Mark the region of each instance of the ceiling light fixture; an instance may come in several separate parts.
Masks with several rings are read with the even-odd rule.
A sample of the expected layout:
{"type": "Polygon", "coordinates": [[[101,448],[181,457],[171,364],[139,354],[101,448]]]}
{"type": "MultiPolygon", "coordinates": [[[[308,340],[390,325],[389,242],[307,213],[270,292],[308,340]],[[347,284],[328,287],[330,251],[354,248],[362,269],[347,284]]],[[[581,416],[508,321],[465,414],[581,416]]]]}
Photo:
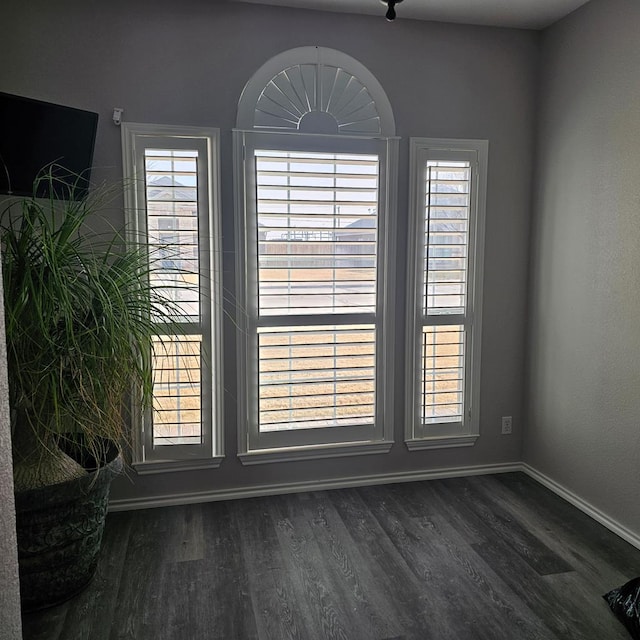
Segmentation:
{"type": "Polygon", "coordinates": [[[386,19],[389,21],[393,21],[396,17],[395,6],[404,0],[381,0],[382,4],[388,5],[388,9],[386,13],[386,19]]]}

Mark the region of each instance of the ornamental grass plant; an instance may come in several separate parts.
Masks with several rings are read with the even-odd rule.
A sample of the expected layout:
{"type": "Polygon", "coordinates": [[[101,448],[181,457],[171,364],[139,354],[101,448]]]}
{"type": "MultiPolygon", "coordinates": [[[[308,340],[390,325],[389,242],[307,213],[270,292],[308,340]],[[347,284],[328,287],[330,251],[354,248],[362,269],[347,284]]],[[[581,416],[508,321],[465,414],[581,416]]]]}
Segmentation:
{"type": "Polygon", "coordinates": [[[128,432],[127,406],[142,408],[150,404],[153,390],[151,346],[158,318],[168,316],[171,303],[165,289],[152,285],[149,252],[145,245],[127,243],[122,233],[93,233],[89,227],[122,190],[110,188],[93,189],[84,200],[74,200],[73,189],[49,171],[42,179],[49,181],[49,199],[30,197],[7,201],[0,213],[0,237],[2,245],[2,266],[15,488],[17,492],[59,483],[87,474],[86,468],[63,451],[69,440],[80,441],[99,466],[108,442],[126,443],[128,432]]]}

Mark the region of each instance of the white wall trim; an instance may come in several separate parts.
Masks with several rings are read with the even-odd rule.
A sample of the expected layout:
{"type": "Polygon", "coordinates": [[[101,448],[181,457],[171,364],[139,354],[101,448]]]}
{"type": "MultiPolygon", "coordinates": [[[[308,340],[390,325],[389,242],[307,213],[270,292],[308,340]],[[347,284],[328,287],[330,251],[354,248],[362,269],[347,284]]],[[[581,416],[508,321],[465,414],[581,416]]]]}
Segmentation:
{"type": "Polygon", "coordinates": [[[326,480],[249,486],[240,488],[214,490],[184,494],[171,494],[141,499],[129,499],[111,500],[108,511],[113,512],[147,508],[202,503],[216,501],[303,492],[377,485],[437,479],[522,471],[521,463],[501,463],[493,465],[484,465],[444,468],[426,471],[417,471],[349,477],[326,480]]]}
{"type": "Polygon", "coordinates": [[[526,463],[521,463],[520,469],[532,478],[577,508],[636,548],[640,550],[640,535],[632,531],[593,505],[582,498],[572,491],[526,463]]]}
{"type": "Polygon", "coordinates": [[[567,488],[526,463],[525,462],[443,468],[425,471],[417,471],[349,477],[326,480],[249,486],[240,488],[213,490],[183,494],[168,494],[154,497],[112,500],[109,505],[109,512],[114,512],[159,507],[201,503],[216,501],[303,492],[388,484],[436,479],[482,475],[522,471],[577,508],[636,548],[640,549],[640,535],[632,531],[567,488]]]}
{"type": "Polygon", "coordinates": [[[206,469],[215,469],[219,468],[224,460],[224,456],[220,455],[205,459],[181,460],[159,460],[139,462],[134,462],[131,466],[138,475],[146,475],[159,474],[206,469]]]}
{"type": "Polygon", "coordinates": [[[243,465],[254,465],[258,464],[286,462],[302,460],[341,457],[356,455],[383,454],[388,454],[395,442],[391,441],[382,440],[378,441],[332,443],[294,447],[284,447],[273,449],[259,449],[237,453],[243,465]]]}
{"type": "Polygon", "coordinates": [[[458,447],[474,446],[480,435],[455,435],[448,437],[444,436],[423,438],[410,438],[404,441],[408,451],[415,451],[429,449],[449,448],[458,447]]]}

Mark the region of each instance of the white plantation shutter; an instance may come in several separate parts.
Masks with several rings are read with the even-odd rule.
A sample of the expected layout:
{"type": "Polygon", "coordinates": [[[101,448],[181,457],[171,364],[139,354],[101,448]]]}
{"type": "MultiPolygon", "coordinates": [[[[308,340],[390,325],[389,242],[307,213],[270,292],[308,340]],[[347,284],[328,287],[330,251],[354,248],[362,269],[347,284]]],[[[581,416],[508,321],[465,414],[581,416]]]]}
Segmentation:
{"type": "Polygon", "coordinates": [[[261,315],[276,315],[324,313],[374,312],[376,301],[376,262],[378,187],[378,158],[372,155],[284,152],[256,150],[259,275],[259,311],[261,315]]]}
{"type": "Polygon", "coordinates": [[[423,262],[422,279],[423,297],[422,320],[422,423],[449,422],[462,422],[464,410],[465,372],[465,335],[466,287],[468,279],[469,230],[471,185],[471,166],[468,161],[460,162],[427,160],[424,169],[423,233],[422,236],[423,262]],[[436,315],[442,324],[432,327],[430,319],[436,315]]]}
{"type": "Polygon", "coordinates": [[[242,132],[246,195],[244,256],[247,351],[248,434],[247,451],[289,447],[382,440],[383,428],[379,398],[382,323],[381,270],[385,224],[381,209],[386,193],[384,186],[386,143],[376,140],[343,140],[242,132]]]}
{"type": "Polygon", "coordinates": [[[148,149],[144,150],[144,176],[147,241],[155,261],[152,282],[161,286],[166,284],[163,293],[175,302],[177,312],[183,319],[198,323],[200,318],[200,266],[199,254],[200,198],[202,187],[198,182],[198,167],[199,159],[197,150],[148,149]]]}
{"type": "Polygon", "coordinates": [[[477,406],[479,379],[479,317],[481,282],[481,243],[483,236],[486,143],[471,141],[438,141],[413,139],[411,151],[413,204],[411,218],[410,284],[413,290],[409,300],[413,300],[408,330],[409,367],[408,374],[410,380],[408,440],[478,435],[477,406]]]}
{"type": "Polygon", "coordinates": [[[202,336],[200,326],[200,304],[199,215],[198,150],[144,149],[147,237],[152,255],[156,257],[150,277],[152,282],[164,288],[164,294],[175,302],[176,307],[172,311],[175,320],[181,320],[181,335],[168,335],[161,333],[153,344],[154,397],[151,415],[152,446],[191,444],[201,445],[203,441],[202,418],[202,336]]]}
{"type": "Polygon", "coordinates": [[[258,330],[260,370],[259,391],[260,408],[259,425],[261,431],[373,424],[375,407],[375,334],[373,327],[364,325],[332,327],[319,326],[285,327],[258,330]]]}
{"type": "Polygon", "coordinates": [[[143,421],[138,458],[145,463],[168,460],[209,459],[221,454],[221,438],[214,428],[221,420],[221,393],[218,372],[220,367],[219,268],[216,247],[219,240],[217,220],[213,211],[215,176],[212,164],[218,132],[148,125],[132,125],[125,122],[123,129],[125,172],[133,184],[127,195],[127,207],[135,240],[142,239],[148,244],[151,260],[150,281],[173,301],[163,316],[156,317],[157,335],[152,344],[153,382],[153,405],[143,421]]]}
{"type": "Polygon", "coordinates": [[[202,339],[200,335],[160,335],[153,343],[154,393],[153,406],[151,414],[152,442],[153,447],[184,444],[191,445],[201,445],[203,441],[202,406],[203,402],[202,373],[202,339]]]}
{"type": "MultiPolygon", "coordinates": [[[[377,156],[256,150],[258,244],[258,314],[270,317],[315,314],[336,315],[350,313],[371,314],[375,312],[378,178],[377,156]]],[[[258,329],[259,387],[259,431],[311,428],[373,423],[375,403],[375,330],[374,325],[275,327],[258,329]]]]}
{"type": "Polygon", "coordinates": [[[471,201],[471,165],[469,161],[461,162],[427,160],[425,168],[425,189],[423,206],[424,250],[423,280],[424,288],[423,313],[427,315],[447,315],[464,314],[466,306],[466,287],[468,278],[469,232],[471,201]]]}
{"type": "Polygon", "coordinates": [[[421,403],[421,424],[444,422],[463,422],[465,379],[465,331],[462,325],[446,325],[444,326],[424,326],[422,332],[421,403]]]}

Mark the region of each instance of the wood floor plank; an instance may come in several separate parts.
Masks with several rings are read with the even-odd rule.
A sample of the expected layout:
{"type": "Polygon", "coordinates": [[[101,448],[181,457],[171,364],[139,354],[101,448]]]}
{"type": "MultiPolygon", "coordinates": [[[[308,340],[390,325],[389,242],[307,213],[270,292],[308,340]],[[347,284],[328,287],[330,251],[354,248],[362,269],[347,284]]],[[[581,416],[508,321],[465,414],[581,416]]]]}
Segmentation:
{"type": "Polygon", "coordinates": [[[349,609],[344,601],[335,590],[330,575],[326,570],[326,565],[308,523],[301,514],[295,515],[295,501],[288,497],[275,497],[269,499],[270,511],[274,520],[279,540],[282,547],[284,560],[290,574],[297,577],[298,591],[298,598],[306,602],[311,613],[311,619],[308,626],[318,630],[320,636],[329,640],[348,640],[359,632],[349,609]]]}
{"type": "Polygon", "coordinates": [[[172,516],[169,520],[166,536],[166,550],[164,558],[166,562],[182,562],[202,559],[204,555],[204,536],[202,519],[203,509],[200,505],[186,505],[178,507],[173,507],[172,516]]]}
{"type": "Polygon", "coordinates": [[[536,532],[536,536],[557,555],[565,559],[585,581],[598,593],[603,593],[627,581],[633,576],[630,572],[622,573],[605,561],[588,546],[583,536],[568,535],[564,527],[546,518],[540,508],[538,500],[524,501],[510,490],[506,483],[500,480],[500,476],[486,476],[477,479],[476,486],[491,500],[496,502],[511,513],[527,530],[536,532]]]}
{"type": "Polygon", "coordinates": [[[108,515],[103,551],[95,580],[76,599],[50,610],[23,616],[24,640],[624,640],[626,633],[602,599],[600,593],[640,573],[640,552],[522,473],[497,476],[442,480],[172,507],[108,515]]]}
{"type": "Polygon", "coordinates": [[[497,480],[505,484],[523,502],[534,502],[539,511],[542,521],[552,524],[560,529],[563,538],[580,540],[589,548],[589,555],[598,557],[629,578],[640,575],[640,555],[637,550],[617,535],[613,534],[600,524],[578,509],[572,507],[563,499],[523,473],[496,475],[497,480]]]}
{"type": "Polygon", "coordinates": [[[442,545],[446,548],[450,564],[459,568],[461,590],[467,591],[470,597],[481,610],[481,616],[487,621],[480,632],[481,638],[486,636],[491,640],[508,639],[521,637],[540,640],[550,640],[555,637],[542,618],[535,614],[491,569],[457,533],[450,523],[438,516],[434,516],[429,522],[422,521],[421,525],[441,533],[442,545]]]}
{"type": "Polygon", "coordinates": [[[311,615],[305,602],[297,600],[294,596],[295,580],[288,574],[281,550],[273,519],[262,500],[252,499],[230,505],[239,533],[243,554],[248,575],[248,589],[251,597],[258,635],[261,640],[313,640],[320,637],[306,629],[305,621],[311,615]]]}
{"type": "MultiPolygon", "coordinates": [[[[241,532],[231,502],[203,504],[198,507],[202,515],[204,548],[206,560],[201,562],[191,562],[197,571],[198,580],[192,586],[193,594],[189,601],[197,607],[193,616],[195,622],[194,632],[206,631],[207,635],[201,636],[210,640],[225,640],[236,637],[251,640],[258,639],[258,634],[249,589],[249,576],[242,549],[241,532]]],[[[187,567],[182,567],[187,578],[189,574],[187,567]]]]}
{"type": "Polygon", "coordinates": [[[549,589],[540,575],[527,564],[519,554],[515,553],[503,542],[496,544],[489,542],[485,542],[471,545],[474,550],[528,608],[541,618],[549,629],[561,640],[585,640],[593,636],[583,635],[580,625],[580,616],[571,610],[567,610],[562,603],[558,601],[556,594],[549,589]]]}
{"type": "Polygon", "coordinates": [[[329,498],[334,505],[338,514],[348,530],[354,542],[368,560],[369,568],[374,580],[394,611],[396,619],[404,630],[407,637],[429,640],[437,638],[429,625],[429,607],[422,595],[420,582],[393,543],[386,535],[383,529],[355,490],[339,490],[329,492],[329,498]]]}
{"type": "Polygon", "coordinates": [[[607,604],[601,596],[601,592],[582,579],[578,572],[563,574],[546,575],[543,579],[565,608],[581,613],[581,626],[591,634],[583,637],[588,638],[614,640],[629,640],[628,634],[623,625],[612,616],[607,604]]]}
{"type": "Polygon", "coordinates": [[[122,574],[116,600],[117,617],[118,623],[110,625],[109,640],[136,640],[151,636],[155,629],[164,627],[163,613],[164,609],[160,602],[160,580],[164,565],[157,560],[165,553],[164,536],[167,529],[167,520],[171,512],[168,508],[137,511],[132,514],[131,528],[128,540],[122,574]]]}
{"type": "Polygon", "coordinates": [[[406,491],[411,508],[410,513],[417,516],[435,514],[445,517],[456,531],[470,544],[484,541],[486,533],[484,526],[477,523],[475,519],[470,520],[456,507],[456,501],[452,501],[450,495],[445,492],[447,485],[447,480],[435,480],[429,481],[391,485],[390,489],[404,502],[403,496],[406,491]]]}
{"type": "Polygon", "coordinates": [[[432,618],[442,617],[444,629],[437,630],[443,637],[463,619],[466,628],[455,632],[459,636],[464,632],[468,638],[506,639],[519,636],[541,640],[549,640],[553,635],[540,619],[526,607],[521,605],[502,581],[492,573],[443,517],[436,516],[410,517],[404,509],[404,501],[394,499],[394,494],[383,487],[365,491],[374,499],[379,499],[379,507],[372,506],[385,520],[384,528],[397,545],[408,564],[418,569],[424,592],[435,608],[432,618]],[[393,520],[392,529],[387,528],[389,515],[393,520]],[[473,620],[473,625],[469,629],[469,620],[473,620]]]}
{"type": "Polygon", "coordinates": [[[462,637],[479,638],[480,626],[476,624],[478,612],[477,599],[470,597],[468,592],[462,588],[461,577],[457,567],[450,565],[440,536],[427,533],[419,527],[403,512],[400,505],[379,487],[358,490],[365,502],[403,558],[420,583],[420,589],[428,608],[429,627],[436,638],[453,639],[462,637]]]}
{"type": "Polygon", "coordinates": [[[569,564],[561,557],[556,554],[531,532],[524,527],[516,518],[498,504],[487,499],[485,495],[477,489],[475,481],[463,478],[450,479],[443,483],[445,492],[451,501],[456,501],[457,508],[470,520],[476,520],[477,526],[485,528],[484,538],[488,540],[500,539],[509,544],[512,550],[516,552],[540,575],[573,571],[574,567],[569,564]]]}
{"type": "Polygon", "coordinates": [[[118,587],[121,581],[133,516],[131,513],[117,513],[108,516],[103,537],[103,549],[100,561],[90,589],[84,591],[68,603],[69,612],[67,616],[66,623],[61,632],[61,636],[81,640],[86,637],[95,640],[108,640],[110,632],[110,625],[104,622],[112,620],[116,610],[118,587]]]}
{"type": "Polygon", "coordinates": [[[402,628],[395,619],[394,611],[369,569],[369,558],[361,553],[325,492],[310,494],[311,500],[304,500],[305,513],[322,558],[332,578],[332,584],[344,600],[350,603],[360,633],[374,640],[387,638],[402,632],[402,628]]]}

